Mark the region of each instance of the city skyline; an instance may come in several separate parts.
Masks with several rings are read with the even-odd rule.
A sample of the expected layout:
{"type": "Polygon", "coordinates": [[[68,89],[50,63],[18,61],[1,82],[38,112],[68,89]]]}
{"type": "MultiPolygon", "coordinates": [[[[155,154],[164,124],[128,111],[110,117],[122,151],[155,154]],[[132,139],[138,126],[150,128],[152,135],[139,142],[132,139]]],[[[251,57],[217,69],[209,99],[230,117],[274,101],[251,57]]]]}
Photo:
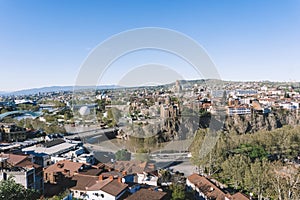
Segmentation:
{"type": "MultiPolygon", "coordinates": [[[[2,75],[0,91],[11,91],[48,86],[58,86],[74,85],[81,65],[86,58],[95,47],[111,36],[130,29],[149,27],[160,27],[178,31],[192,38],[205,49],[215,64],[222,80],[245,81],[257,81],[261,80],[280,81],[300,81],[297,75],[300,73],[300,64],[298,60],[300,49],[300,25],[300,2],[296,0],[282,1],[210,1],[175,1],[171,3],[167,1],[154,1],[150,2],[130,1],[126,2],[116,1],[91,1],[87,2],[79,1],[74,2],[64,1],[16,1],[0,0],[0,24],[2,28],[0,35],[0,50],[1,56],[0,63],[2,75]]],[[[133,53],[118,60],[110,66],[107,77],[103,77],[98,83],[110,85],[119,83],[123,76],[135,67],[142,64],[157,63],[169,67],[186,79],[206,78],[195,75],[189,64],[170,54],[154,51],[133,52],[133,53]]]]}

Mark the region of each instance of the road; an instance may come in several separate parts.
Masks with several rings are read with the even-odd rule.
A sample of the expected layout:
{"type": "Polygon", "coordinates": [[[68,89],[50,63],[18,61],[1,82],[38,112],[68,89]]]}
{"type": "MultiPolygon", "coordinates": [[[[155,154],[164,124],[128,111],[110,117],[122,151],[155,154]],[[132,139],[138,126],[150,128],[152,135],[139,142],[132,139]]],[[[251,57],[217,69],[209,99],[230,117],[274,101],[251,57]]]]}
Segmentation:
{"type": "Polygon", "coordinates": [[[113,128],[103,129],[99,127],[94,126],[88,127],[77,127],[65,126],[66,131],[72,135],[67,136],[64,138],[69,139],[73,139],[77,137],[84,138],[88,138],[100,136],[100,135],[112,133],[117,131],[118,130],[117,128],[113,128]]]}

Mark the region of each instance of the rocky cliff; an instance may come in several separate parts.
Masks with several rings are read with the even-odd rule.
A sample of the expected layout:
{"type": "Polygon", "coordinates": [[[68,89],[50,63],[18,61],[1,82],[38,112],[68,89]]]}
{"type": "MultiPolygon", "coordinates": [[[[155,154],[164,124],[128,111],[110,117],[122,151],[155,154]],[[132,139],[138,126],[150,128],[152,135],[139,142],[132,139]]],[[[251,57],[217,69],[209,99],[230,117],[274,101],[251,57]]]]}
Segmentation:
{"type": "Polygon", "coordinates": [[[294,112],[291,112],[283,110],[276,110],[271,113],[267,114],[260,114],[254,113],[250,115],[241,115],[227,116],[225,121],[224,124],[224,130],[227,131],[233,131],[239,134],[250,133],[257,132],[255,131],[262,130],[272,130],[278,128],[280,128],[285,125],[298,125],[299,123],[299,118],[300,120],[298,113],[294,112]]]}

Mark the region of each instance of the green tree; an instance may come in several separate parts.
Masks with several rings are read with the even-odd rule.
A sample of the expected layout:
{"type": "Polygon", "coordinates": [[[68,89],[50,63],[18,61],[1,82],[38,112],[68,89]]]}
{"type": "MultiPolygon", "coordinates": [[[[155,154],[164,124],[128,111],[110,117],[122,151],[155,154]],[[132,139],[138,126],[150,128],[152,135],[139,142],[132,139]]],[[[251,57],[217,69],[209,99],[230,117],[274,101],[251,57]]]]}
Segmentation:
{"type": "Polygon", "coordinates": [[[237,153],[242,154],[249,157],[253,162],[256,159],[260,159],[260,160],[266,157],[267,155],[267,153],[263,147],[258,145],[242,144],[238,147],[238,148],[234,150],[234,153],[237,153]]]}
{"type": "Polygon", "coordinates": [[[104,112],[105,111],[105,107],[106,103],[105,100],[101,100],[97,99],[96,102],[98,106],[97,107],[97,111],[104,112]]]}
{"type": "Polygon", "coordinates": [[[245,177],[245,172],[248,170],[250,162],[250,159],[243,155],[237,154],[238,155],[231,156],[222,163],[222,177],[227,178],[225,179],[229,180],[229,184],[233,186],[235,190],[236,189],[240,189],[241,186],[242,188],[243,182],[243,177],[245,177]]]}
{"type": "Polygon", "coordinates": [[[1,114],[8,112],[8,110],[4,108],[5,109],[1,109],[1,114]]]}
{"type": "Polygon", "coordinates": [[[269,185],[269,180],[270,176],[269,175],[270,163],[265,159],[262,160],[256,159],[250,166],[249,170],[246,171],[244,180],[246,189],[251,192],[252,192],[257,196],[259,200],[263,200],[264,195],[266,195],[266,191],[270,184],[269,185]]]}
{"type": "Polygon", "coordinates": [[[13,177],[10,176],[7,180],[4,180],[0,181],[0,199],[11,200],[21,199],[24,200],[31,200],[38,199],[40,195],[35,191],[31,189],[26,189],[23,185],[19,184],[14,181],[13,177]]]}
{"type": "Polygon", "coordinates": [[[122,150],[118,150],[115,154],[116,160],[122,160],[129,161],[131,158],[131,153],[129,152],[125,149],[120,149],[122,150]]]}
{"type": "Polygon", "coordinates": [[[68,111],[65,111],[64,115],[64,119],[65,121],[69,120],[73,118],[73,115],[71,110],[66,110],[68,111]]]}
{"type": "Polygon", "coordinates": [[[159,172],[159,177],[158,181],[161,185],[161,183],[170,182],[172,177],[171,173],[167,170],[163,169],[162,168],[159,172]]]}
{"type": "Polygon", "coordinates": [[[172,193],[172,200],[185,200],[185,186],[181,184],[173,184],[169,187],[172,193]]]}

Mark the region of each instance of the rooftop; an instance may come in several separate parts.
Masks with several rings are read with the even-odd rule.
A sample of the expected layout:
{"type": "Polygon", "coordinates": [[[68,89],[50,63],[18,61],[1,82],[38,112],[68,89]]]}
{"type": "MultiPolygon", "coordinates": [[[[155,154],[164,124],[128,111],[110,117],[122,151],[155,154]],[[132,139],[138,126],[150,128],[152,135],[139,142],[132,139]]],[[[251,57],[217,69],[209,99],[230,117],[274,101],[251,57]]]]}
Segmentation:
{"type": "Polygon", "coordinates": [[[161,200],[166,199],[167,195],[167,193],[153,190],[143,189],[143,188],[138,191],[125,199],[126,200],[146,200],[144,199],[151,200],[161,200]]]}
{"type": "Polygon", "coordinates": [[[64,153],[64,151],[68,149],[72,149],[76,147],[77,145],[78,144],[74,144],[65,142],[64,143],[60,143],[54,146],[48,147],[39,146],[35,145],[30,147],[24,148],[21,150],[24,152],[26,152],[30,154],[31,152],[34,153],[44,153],[50,155],[54,155],[62,153],[64,153]]]}
{"type": "Polygon", "coordinates": [[[73,179],[73,180],[77,180],[77,183],[75,187],[70,188],[71,190],[90,191],[96,191],[101,190],[114,196],[117,196],[123,191],[127,188],[127,184],[122,183],[119,179],[113,179],[112,177],[102,180],[98,177],[85,176],[79,175],[75,175],[73,179]]]}
{"type": "Polygon", "coordinates": [[[45,173],[47,173],[62,172],[69,171],[71,175],[75,173],[80,171],[80,169],[85,165],[82,163],[73,162],[68,160],[62,160],[64,161],[60,161],[52,165],[51,165],[45,169],[44,170],[45,173]]]}

